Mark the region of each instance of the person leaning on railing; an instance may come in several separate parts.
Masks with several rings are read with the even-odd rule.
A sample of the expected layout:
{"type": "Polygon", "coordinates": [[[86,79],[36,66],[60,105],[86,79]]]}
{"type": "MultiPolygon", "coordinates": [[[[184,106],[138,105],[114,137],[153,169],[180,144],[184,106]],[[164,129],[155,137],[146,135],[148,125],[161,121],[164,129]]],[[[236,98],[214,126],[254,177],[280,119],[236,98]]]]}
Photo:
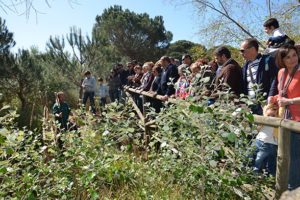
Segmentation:
{"type": "MultiPolygon", "coordinates": [[[[300,122],[300,77],[299,54],[295,46],[287,44],[282,46],[279,50],[276,59],[276,65],[281,68],[278,74],[278,89],[279,93],[278,96],[278,100],[279,106],[285,108],[284,115],[284,119],[289,119],[300,122]]],[[[290,190],[295,189],[300,186],[300,172],[299,168],[300,164],[300,133],[291,132],[290,142],[290,162],[289,179],[289,183],[288,187],[290,190]]],[[[269,103],[271,100],[269,97],[269,103]]]]}

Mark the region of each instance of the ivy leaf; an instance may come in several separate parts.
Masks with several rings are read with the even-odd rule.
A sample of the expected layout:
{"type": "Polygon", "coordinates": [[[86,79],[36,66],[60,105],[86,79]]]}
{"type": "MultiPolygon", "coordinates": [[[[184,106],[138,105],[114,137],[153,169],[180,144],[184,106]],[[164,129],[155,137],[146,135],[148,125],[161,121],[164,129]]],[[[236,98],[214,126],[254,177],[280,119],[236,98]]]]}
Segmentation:
{"type": "Polygon", "coordinates": [[[251,121],[249,122],[254,122],[254,118],[253,114],[250,113],[245,116],[251,121]]]}
{"type": "Polygon", "coordinates": [[[200,113],[200,114],[204,112],[204,107],[197,106],[191,105],[189,107],[190,111],[196,112],[200,113]]]}
{"type": "Polygon", "coordinates": [[[3,175],[4,174],[7,172],[7,168],[5,167],[4,167],[0,169],[0,171],[3,175]]]}
{"type": "Polygon", "coordinates": [[[11,155],[12,154],[14,153],[13,149],[11,148],[6,148],[6,153],[11,155]]]}
{"type": "Polygon", "coordinates": [[[128,132],[129,132],[133,133],[135,129],[133,128],[128,128],[128,132]]]}
{"type": "Polygon", "coordinates": [[[213,160],[210,160],[209,163],[212,167],[216,167],[217,166],[217,162],[213,160]]]}
{"type": "Polygon", "coordinates": [[[237,138],[235,134],[233,133],[229,133],[227,137],[230,142],[235,142],[237,138]]]}

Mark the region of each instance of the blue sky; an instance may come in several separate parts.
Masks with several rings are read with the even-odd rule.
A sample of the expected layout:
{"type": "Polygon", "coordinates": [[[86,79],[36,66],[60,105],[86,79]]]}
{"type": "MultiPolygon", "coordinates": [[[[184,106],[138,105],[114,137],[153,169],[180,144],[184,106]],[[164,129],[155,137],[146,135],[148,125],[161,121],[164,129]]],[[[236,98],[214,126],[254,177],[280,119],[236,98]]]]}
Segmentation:
{"type": "Polygon", "coordinates": [[[197,35],[199,23],[196,22],[197,18],[190,5],[180,5],[170,4],[170,0],[76,0],[78,3],[71,3],[67,0],[48,0],[51,7],[48,7],[44,0],[35,1],[33,0],[35,8],[40,12],[36,15],[32,10],[28,20],[25,15],[20,15],[24,8],[18,8],[19,13],[7,12],[7,14],[0,10],[1,17],[6,20],[6,24],[9,30],[14,33],[14,38],[17,44],[12,51],[17,51],[18,48],[23,48],[27,49],[33,46],[38,47],[40,51],[45,51],[46,42],[48,41],[51,35],[65,36],[70,30],[70,26],[76,26],[82,29],[82,33],[86,34],[90,34],[94,23],[96,15],[101,15],[104,9],[114,5],[121,5],[123,9],[129,8],[128,9],[137,13],[148,13],[152,18],[158,15],[162,15],[165,23],[165,28],[173,33],[173,42],[179,40],[189,40],[195,42],[199,42],[200,40],[199,36],[197,35]]]}

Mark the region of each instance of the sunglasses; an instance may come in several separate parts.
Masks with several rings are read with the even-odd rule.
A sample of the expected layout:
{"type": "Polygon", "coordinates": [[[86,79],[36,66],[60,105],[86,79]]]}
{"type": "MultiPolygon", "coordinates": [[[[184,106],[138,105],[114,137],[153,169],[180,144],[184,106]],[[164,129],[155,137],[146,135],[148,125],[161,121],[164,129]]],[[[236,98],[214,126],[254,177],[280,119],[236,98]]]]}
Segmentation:
{"type": "Polygon", "coordinates": [[[244,49],[240,49],[238,50],[242,53],[244,53],[246,49],[250,49],[252,47],[248,47],[244,49]]]}

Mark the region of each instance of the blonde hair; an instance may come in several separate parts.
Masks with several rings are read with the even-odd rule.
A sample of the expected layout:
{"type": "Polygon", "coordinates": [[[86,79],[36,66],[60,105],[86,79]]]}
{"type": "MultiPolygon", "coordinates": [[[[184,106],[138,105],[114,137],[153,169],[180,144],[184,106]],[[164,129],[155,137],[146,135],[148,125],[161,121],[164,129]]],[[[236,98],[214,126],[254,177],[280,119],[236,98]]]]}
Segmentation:
{"type": "Polygon", "coordinates": [[[145,62],[143,66],[144,69],[144,66],[150,67],[152,69],[154,67],[154,63],[152,62],[145,62]]]}

